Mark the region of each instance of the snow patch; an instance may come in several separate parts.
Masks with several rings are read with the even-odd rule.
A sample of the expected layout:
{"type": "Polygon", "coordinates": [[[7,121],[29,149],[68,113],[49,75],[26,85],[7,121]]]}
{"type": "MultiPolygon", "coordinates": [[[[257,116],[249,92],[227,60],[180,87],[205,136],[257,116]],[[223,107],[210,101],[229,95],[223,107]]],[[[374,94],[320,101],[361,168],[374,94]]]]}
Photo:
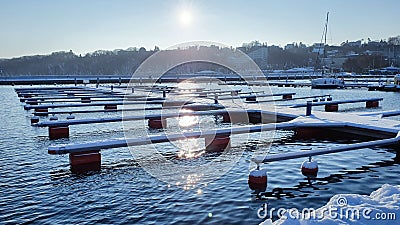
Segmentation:
{"type": "Polygon", "coordinates": [[[314,169],[318,168],[318,166],[317,161],[311,161],[311,162],[307,160],[308,161],[304,161],[301,166],[301,168],[314,169]]]}
{"type": "Polygon", "coordinates": [[[261,169],[259,170],[254,170],[250,172],[249,176],[258,177],[262,177],[267,176],[267,170],[265,169],[261,169]]]}
{"type": "Polygon", "coordinates": [[[306,219],[290,218],[290,216],[287,212],[285,215],[288,219],[280,219],[274,222],[268,219],[260,224],[265,225],[313,225],[317,224],[330,225],[344,224],[361,225],[372,224],[370,225],[379,224],[400,224],[400,185],[394,186],[386,184],[369,195],[345,194],[334,195],[325,206],[315,210],[316,214],[316,217],[301,216],[298,218],[308,218],[306,219]],[[354,211],[361,212],[359,217],[344,216],[343,212],[356,212],[354,211]],[[338,214],[334,218],[329,212],[329,210],[334,208],[338,214]],[[363,215],[368,211],[367,215],[363,215]]]}

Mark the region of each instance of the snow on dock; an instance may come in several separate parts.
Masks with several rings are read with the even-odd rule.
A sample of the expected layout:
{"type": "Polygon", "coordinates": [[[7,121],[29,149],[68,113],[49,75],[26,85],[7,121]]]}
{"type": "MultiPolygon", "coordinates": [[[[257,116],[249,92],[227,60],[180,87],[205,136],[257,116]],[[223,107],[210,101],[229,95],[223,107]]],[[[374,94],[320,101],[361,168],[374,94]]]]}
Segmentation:
{"type": "MultiPolygon", "coordinates": [[[[363,99],[358,99],[340,100],[331,101],[319,102],[311,102],[312,106],[333,105],[344,104],[350,103],[369,102],[374,102],[381,101],[384,99],[382,98],[361,98],[363,99]]],[[[292,104],[280,105],[283,106],[288,106],[292,108],[305,107],[308,105],[305,103],[301,103],[299,104],[292,104]]]]}
{"type": "Polygon", "coordinates": [[[100,118],[82,119],[78,120],[56,121],[46,121],[33,124],[33,126],[42,127],[57,127],[75,125],[83,124],[102,123],[129,121],[142,120],[162,118],[170,118],[188,116],[197,116],[212,115],[216,115],[229,114],[228,110],[209,110],[207,111],[188,112],[172,113],[168,113],[138,116],[123,116],[111,118],[100,118]]]}

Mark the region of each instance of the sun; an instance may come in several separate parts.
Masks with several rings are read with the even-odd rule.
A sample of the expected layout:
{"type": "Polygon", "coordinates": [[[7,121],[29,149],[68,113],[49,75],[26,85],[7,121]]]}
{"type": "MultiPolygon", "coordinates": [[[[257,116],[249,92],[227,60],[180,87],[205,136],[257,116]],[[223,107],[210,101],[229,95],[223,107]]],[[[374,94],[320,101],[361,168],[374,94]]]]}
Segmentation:
{"type": "Polygon", "coordinates": [[[184,11],[182,11],[180,15],[180,21],[182,24],[183,25],[187,26],[191,24],[193,19],[192,13],[186,10],[184,11]]]}

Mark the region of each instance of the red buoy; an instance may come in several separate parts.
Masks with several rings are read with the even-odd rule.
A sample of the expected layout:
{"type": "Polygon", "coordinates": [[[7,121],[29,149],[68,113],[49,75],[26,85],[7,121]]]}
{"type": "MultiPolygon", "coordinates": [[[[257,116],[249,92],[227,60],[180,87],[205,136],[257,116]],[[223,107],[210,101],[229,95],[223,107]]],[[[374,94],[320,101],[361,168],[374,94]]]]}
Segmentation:
{"type": "Polygon", "coordinates": [[[258,168],[250,172],[248,180],[248,184],[250,189],[255,191],[258,192],[265,192],[267,187],[267,173],[266,169],[261,169],[261,170],[258,168]]]}
{"type": "Polygon", "coordinates": [[[309,177],[316,177],[318,172],[318,165],[317,161],[312,161],[310,156],[309,160],[304,161],[301,166],[301,171],[304,176],[309,177]]]}

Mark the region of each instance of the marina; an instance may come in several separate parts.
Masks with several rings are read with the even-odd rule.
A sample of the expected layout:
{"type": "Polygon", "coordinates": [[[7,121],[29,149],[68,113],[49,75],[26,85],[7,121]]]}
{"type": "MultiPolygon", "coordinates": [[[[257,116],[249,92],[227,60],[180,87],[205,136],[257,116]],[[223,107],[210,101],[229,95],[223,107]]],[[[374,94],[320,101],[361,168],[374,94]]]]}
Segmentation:
{"type": "MultiPolygon", "coordinates": [[[[319,162],[318,178],[314,178],[317,185],[323,177],[329,177],[328,170],[332,170],[332,166],[328,166],[324,160],[329,159],[330,154],[348,155],[347,151],[355,152],[354,156],[371,151],[367,149],[385,149],[385,145],[396,146],[399,142],[400,120],[396,120],[400,112],[389,103],[385,104],[387,96],[383,91],[381,97],[365,97],[366,92],[373,94],[366,89],[322,90],[317,92],[307,87],[271,87],[276,94],[262,94],[263,87],[245,86],[237,86],[239,98],[227,90],[214,91],[209,98],[196,92],[196,98],[182,95],[194,102],[186,105],[187,100],[177,101],[182,105],[170,106],[163,106],[159,100],[143,101],[140,97],[134,102],[141,107],[129,108],[130,101],[123,101],[122,93],[132,95],[127,87],[126,92],[114,91],[109,99],[122,99],[116,103],[124,107],[110,111],[94,108],[100,106],[104,107],[104,103],[70,103],[68,98],[60,98],[56,92],[41,93],[29,90],[31,95],[26,98],[24,93],[19,93],[20,98],[25,101],[11,100],[9,104],[21,103],[27,111],[21,110],[21,106],[15,108],[30,119],[32,113],[40,117],[40,122],[32,124],[32,134],[39,132],[42,140],[50,139],[50,142],[41,148],[41,155],[51,161],[53,165],[49,167],[50,174],[63,177],[55,180],[72,179],[83,172],[87,179],[112,172],[113,164],[120,165],[128,171],[135,159],[129,159],[129,163],[119,156],[115,159],[115,154],[129,156],[132,147],[156,145],[168,152],[175,151],[167,144],[188,140],[200,139],[199,145],[211,152],[224,150],[229,144],[229,149],[240,149],[243,144],[247,145],[243,135],[269,136],[267,132],[275,132],[279,137],[273,143],[281,138],[293,138],[292,143],[306,143],[317,146],[305,151],[291,151],[263,156],[261,148],[255,152],[245,152],[245,161],[240,160],[237,176],[241,177],[240,192],[251,194],[247,183],[248,175],[257,164],[268,171],[268,183],[261,197],[269,199],[278,194],[284,196],[292,191],[284,188],[277,192],[278,188],[285,187],[272,171],[280,168],[279,161],[287,160],[299,176],[288,173],[290,180],[296,179],[301,183],[304,177],[295,165],[297,159],[306,159],[311,156],[319,162]],[[115,115],[127,113],[125,122],[137,122],[163,118],[166,122],[161,129],[157,128],[144,138],[121,138],[119,134],[124,132],[120,124],[125,120],[123,116],[115,115]],[[216,123],[205,130],[190,130],[177,134],[175,120],[179,118],[209,118],[216,123]],[[79,131],[91,123],[97,124],[95,129],[106,129],[112,124],[114,135],[98,136],[97,141],[85,140],[86,134],[79,131]],[[80,124],[66,135],[53,139],[40,127],[67,127],[80,124]],[[341,137],[340,133],[352,138],[348,145],[338,146],[324,140],[328,137],[341,137]],[[56,98],[60,103],[49,104],[38,100],[36,105],[30,105],[31,98],[45,98],[49,100],[56,98]],[[78,118],[66,120],[49,120],[51,114],[60,115],[74,115],[78,118]],[[222,146],[207,148],[207,144],[213,143],[219,137],[229,138],[222,146]],[[345,104],[335,112],[324,112],[325,105],[335,105],[345,104]],[[248,99],[250,92],[259,93],[249,97],[257,97],[258,104],[248,99]],[[34,112],[36,108],[49,108],[55,110],[46,112],[34,112]],[[193,111],[180,111],[183,106],[190,106],[194,103],[193,111]],[[55,155],[69,155],[69,160],[60,158],[51,158],[55,155]],[[307,116],[307,98],[311,105],[311,114],[307,116]],[[234,104],[245,104],[245,109],[235,109],[234,104]],[[216,105],[214,102],[215,94],[221,94],[216,105]],[[77,107],[85,107],[85,110],[73,110],[77,107]],[[381,104],[371,103],[367,107],[366,102],[381,102],[381,104]],[[282,101],[294,103],[281,105],[282,101]],[[352,98],[346,97],[346,93],[351,93],[352,98]],[[286,95],[291,95],[291,98],[282,98],[286,95]],[[395,120],[384,118],[392,116],[395,120]],[[139,114],[148,111],[145,116],[139,114]],[[153,107],[153,102],[160,106],[153,107]],[[112,114],[104,117],[107,112],[112,114]],[[229,92],[229,97],[223,94],[229,92]],[[361,110],[360,103],[364,104],[361,110]],[[111,138],[116,135],[116,139],[111,138]]],[[[146,92],[153,93],[150,99],[157,99],[163,93],[137,88],[137,95],[146,96],[146,92]]],[[[199,183],[188,186],[188,192],[208,189],[199,183]]],[[[250,200],[249,205],[258,205],[260,200],[250,200]]],[[[300,191],[308,186],[302,184],[297,189],[300,191]]],[[[272,144],[278,149],[284,146],[272,144]]],[[[374,158],[371,162],[383,160],[374,158]]],[[[325,185],[335,185],[329,181],[325,185]]],[[[215,88],[222,88],[216,83],[215,88]]],[[[25,127],[31,125],[26,121],[25,127]]],[[[100,86],[99,92],[104,92],[100,86]]],[[[96,95],[90,99],[96,100],[96,95]]],[[[145,127],[151,126],[146,122],[145,127]]],[[[177,184],[178,189],[183,187],[177,184]]],[[[226,179],[232,176],[228,174],[226,179]]]]}
{"type": "Polygon", "coordinates": [[[253,2],[220,0],[138,1],[62,1],[1,1],[0,73],[0,225],[45,224],[144,224],[321,225],[400,225],[400,36],[394,28],[398,27],[400,2],[386,0],[378,1],[328,1],[318,4],[314,2],[264,1],[253,2]]]}

